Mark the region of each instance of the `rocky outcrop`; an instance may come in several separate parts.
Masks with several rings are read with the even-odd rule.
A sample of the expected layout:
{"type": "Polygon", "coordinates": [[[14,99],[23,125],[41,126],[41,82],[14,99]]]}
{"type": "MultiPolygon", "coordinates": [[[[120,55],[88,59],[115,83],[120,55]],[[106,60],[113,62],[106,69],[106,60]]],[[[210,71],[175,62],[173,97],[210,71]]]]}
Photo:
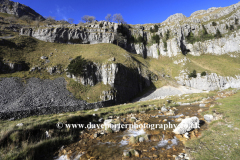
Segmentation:
{"type": "Polygon", "coordinates": [[[116,104],[123,103],[129,101],[140,92],[147,86],[150,86],[152,80],[157,80],[157,76],[149,71],[147,70],[143,70],[140,68],[131,69],[121,64],[117,63],[109,63],[101,64],[93,63],[89,63],[86,67],[86,68],[82,76],[76,77],[75,75],[68,73],[67,74],[68,77],[73,79],[85,85],[89,85],[93,86],[97,84],[98,83],[102,83],[105,85],[110,85],[112,89],[109,91],[103,91],[103,95],[102,93],[101,98],[103,100],[115,100],[116,104]]]}
{"type": "Polygon", "coordinates": [[[44,20],[44,18],[39,14],[29,7],[22,4],[18,2],[14,2],[9,0],[0,0],[0,12],[5,13],[12,14],[18,17],[23,17],[21,16],[27,15],[33,19],[35,19],[39,17],[40,19],[44,20]]]}
{"type": "Polygon", "coordinates": [[[226,77],[220,76],[215,73],[211,73],[211,74],[205,76],[201,76],[200,73],[198,73],[196,78],[188,78],[188,75],[186,74],[182,74],[182,76],[178,77],[175,78],[178,79],[178,83],[182,85],[186,85],[186,86],[198,89],[205,90],[215,90],[233,88],[240,88],[240,77],[239,75],[234,77],[226,77]]]}
{"type": "Polygon", "coordinates": [[[172,15],[165,20],[164,22],[165,22],[172,23],[170,22],[185,20],[183,19],[188,18],[186,16],[181,13],[177,13],[173,15],[172,15]]]}
{"type": "Polygon", "coordinates": [[[17,63],[6,61],[1,61],[0,59],[0,73],[11,73],[19,71],[25,71],[29,70],[29,65],[27,64],[23,61],[17,62],[17,63]]]}

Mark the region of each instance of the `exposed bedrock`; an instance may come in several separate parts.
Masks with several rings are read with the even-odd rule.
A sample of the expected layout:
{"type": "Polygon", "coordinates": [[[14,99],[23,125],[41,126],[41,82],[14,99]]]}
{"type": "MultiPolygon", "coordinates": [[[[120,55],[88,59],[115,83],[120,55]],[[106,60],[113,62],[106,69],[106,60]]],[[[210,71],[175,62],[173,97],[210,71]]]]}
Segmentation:
{"type": "Polygon", "coordinates": [[[129,68],[121,64],[117,63],[98,64],[96,63],[89,63],[86,68],[82,76],[77,77],[67,72],[67,76],[85,85],[89,85],[93,86],[97,84],[98,83],[102,83],[105,85],[110,85],[112,89],[103,93],[105,95],[101,95],[103,101],[104,100],[113,100],[117,103],[115,104],[124,103],[128,101],[129,101],[146,87],[149,86],[152,82],[152,80],[156,80],[159,78],[154,74],[152,73],[148,70],[141,70],[141,68],[129,68]]]}
{"type": "Polygon", "coordinates": [[[186,86],[198,89],[205,90],[215,90],[233,88],[240,88],[240,77],[239,75],[234,77],[226,77],[220,76],[215,73],[208,74],[205,76],[201,76],[200,73],[198,73],[196,78],[188,78],[188,75],[184,74],[182,76],[178,77],[175,77],[178,79],[178,83],[182,85],[186,85],[186,86]]]}

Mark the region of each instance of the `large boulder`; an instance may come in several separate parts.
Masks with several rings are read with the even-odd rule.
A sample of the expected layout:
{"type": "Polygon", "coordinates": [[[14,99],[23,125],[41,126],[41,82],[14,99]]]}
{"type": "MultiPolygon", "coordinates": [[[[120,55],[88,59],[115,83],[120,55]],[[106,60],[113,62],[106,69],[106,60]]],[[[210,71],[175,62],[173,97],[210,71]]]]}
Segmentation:
{"type": "Polygon", "coordinates": [[[185,134],[187,132],[192,130],[193,129],[200,128],[199,125],[199,120],[195,115],[194,117],[188,118],[187,118],[183,120],[182,121],[173,131],[175,134],[185,134]]]}
{"type": "Polygon", "coordinates": [[[119,132],[120,130],[120,123],[116,123],[113,119],[108,119],[104,121],[103,125],[105,130],[108,130],[109,127],[113,132],[119,132]]]}

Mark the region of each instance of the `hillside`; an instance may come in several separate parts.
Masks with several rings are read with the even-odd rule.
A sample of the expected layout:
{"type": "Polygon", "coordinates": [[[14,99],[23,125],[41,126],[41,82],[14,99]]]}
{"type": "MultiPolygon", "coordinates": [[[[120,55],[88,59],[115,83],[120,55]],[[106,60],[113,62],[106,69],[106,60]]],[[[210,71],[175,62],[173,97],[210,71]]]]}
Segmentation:
{"type": "Polygon", "coordinates": [[[44,20],[44,18],[39,14],[31,8],[25,5],[21,4],[17,2],[15,2],[8,0],[0,0],[0,12],[9,14],[14,15],[17,17],[21,17],[25,15],[28,16],[32,19],[34,19],[34,20],[38,18],[44,20]]]}
{"type": "Polygon", "coordinates": [[[69,24],[65,21],[57,21],[51,18],[45,19],[29,7],[19,3],[6,0],[0,0],[0,127],[0,159],[8,160],[37,159],[55,160],[98,159],[193,159],[239,159],[239,120],[240,56],[240,2],[227,7],[196,11],[189,18],[179,12],[169,17],[162,23],[133,25],[102,21],[94,21],[90,23],[69,24]],[[133,127],[105,127],[109,124],[116,124],[161,125],[165,128],[151,128],[137,129],[133,127]],[[173,131],[171,124],[175,125],[184,124],[179,133],[173,131]],[[80,124],[91,124],[99,128],[80,128],[80,124]],[[20,18],[25,15],[30,16],[31,20],[20,18]],[[197,124],[201,128],[191,127],[197,124]],[[166,125],[170,126],[165,130],[166,125]]]}

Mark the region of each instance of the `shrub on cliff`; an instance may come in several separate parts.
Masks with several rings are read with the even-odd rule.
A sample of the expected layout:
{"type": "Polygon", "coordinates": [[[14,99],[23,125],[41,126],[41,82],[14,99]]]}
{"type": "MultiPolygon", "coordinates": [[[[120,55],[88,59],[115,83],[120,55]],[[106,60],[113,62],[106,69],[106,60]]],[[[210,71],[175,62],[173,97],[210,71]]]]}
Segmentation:
{"type": "Polygon", "coordinates": [[[206,76],[206,72],[204,70],[201,74],[201,76],[206,76]]]}
{"type": "Polygon", "coordinates": [[[158,28],[160,28],[156,25],[154,25],[154,29],[150,28],[150,32],[153,33],[158,32],[158,28]]]}
{"type": "Polygon", "coordinates": [[[77,76],[78,76],[82,75],[83,71],[84,68],[87,63],[87,61],[83,58],[80,56],[77,57],[71,61],[67,68],[68,72],[77,76]]]}
{"type": "Polygon", "coordinates": [[[197,77],[196,70],[193,70],[193,72],[189,74],[189,78],[192,78],[190,77],[196,78],[197,77]]]}
{"type": "Polygon", "coordinates": [[[217,26],[217,23],[213,21],[212,24],[212,26],[217,26]]]}
{"type": "Polygon", "coordinates": [[[159,44],[160,39],[159,35],[153,35],[152,37],[152,41],[155,43],[159,44]]]}
{"type": "Polygon", "coordinates": [[[186,38],[189,43],[193,44],[196,40],[193,33],[192,32],[191,30],[186,38]]]}

